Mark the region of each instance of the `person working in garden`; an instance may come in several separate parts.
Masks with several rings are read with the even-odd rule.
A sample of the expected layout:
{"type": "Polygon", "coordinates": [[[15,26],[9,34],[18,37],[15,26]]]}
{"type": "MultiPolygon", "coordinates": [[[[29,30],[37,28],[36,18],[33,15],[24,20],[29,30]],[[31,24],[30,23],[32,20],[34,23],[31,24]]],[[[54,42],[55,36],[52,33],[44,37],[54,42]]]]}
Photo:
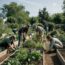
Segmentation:
{"type": "Polygon", "coordinates": [[[2,47],[6,49],[10,49],[15,50],[15,44],[14,46],[15,36],[11,36],[11,37],[6,38],[3,40],[2,41],[0,45],[0,47],[2,47]],[[12,45],[13,43],[13,47],[12,45]]]}
{"type": "Polygon", "coordinates": [[[37,26],[36,31],[37,38],[42,42],[43,40],[44,33],[45,31],[43,27],[39,26],[37,26]]]}
{"type": "Polygon", "coordinates": [[[52,49],[55,50],[58,48],[63,48],[63,45],[61,41],[57,38],[51,37],[53,36],[48,35],[47,37],[47,41],[50,41],[49,50],[50,52],[52,49]]]}
{"type": "Polygon", "coordinates": [[[18,39],[19,37],[18,46],[20,46],[21,36],[24,43],[25,39],[25,38],[29,28],[29,25],[24,25],[26,26],[21,27],[18,32],[18,37],[19,35],[18,39]]]}

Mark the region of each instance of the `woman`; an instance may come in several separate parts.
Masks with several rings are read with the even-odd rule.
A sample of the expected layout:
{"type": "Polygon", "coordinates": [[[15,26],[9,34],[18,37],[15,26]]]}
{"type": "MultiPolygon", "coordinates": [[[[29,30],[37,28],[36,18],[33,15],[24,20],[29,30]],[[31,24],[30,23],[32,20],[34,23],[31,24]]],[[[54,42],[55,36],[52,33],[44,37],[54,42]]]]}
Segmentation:
{"type": "Polygon", "coordinates": [[[2,41],[0,44],[0,47],[2,47],[6,49],[12,48],[10,49],[15,50],[15,44],[14,46],[15,36],[10,36],[12,37],[6,38],[3,40],[2,41]],[[12,47],[12,45],[13,45],[13,46],[12,47]]]}
{"type": "Polygon", "coordinates": [[[47,37],[47,41],[50,41],[49,49],[51,52],[52,49],[56,50],[58,48],[63,48],[63,44],[62,43],[58,38],[52,37],[49,35],[47,37]]]}

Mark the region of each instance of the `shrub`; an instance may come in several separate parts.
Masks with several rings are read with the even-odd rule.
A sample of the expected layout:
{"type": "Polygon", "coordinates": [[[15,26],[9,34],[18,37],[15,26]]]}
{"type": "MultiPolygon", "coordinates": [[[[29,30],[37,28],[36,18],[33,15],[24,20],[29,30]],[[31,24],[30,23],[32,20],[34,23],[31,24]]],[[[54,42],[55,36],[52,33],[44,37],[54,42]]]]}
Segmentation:
{"type": "Polygon", "coordinates": [[[21,65],[19,61],[15,58],[10,58],[8,61],[3,64],[4,65],[21,65]]]}
{"type": "Polygon", "coordinates": [[[21,51],[17,52],[16,57],[18,60],[22,62],[23,60],[23,62],[27,60],[28,54],[28,50],[23,48],[22,49],[18,49],[21,51]]]}
{"type": "Polygon", "coordinates": [[[25,41],[26,42],[22,45],[25,47],[30,48],[34,48],[36,43],[32,40],[29,40],[25,41]]]}
{"type": "Polygon", "coordinates": [[[43,44],[39,42],[36,44],[36,48],[43,48],[43,44]]]}
{"type": "Polygon", "coordinates": [[[4,31],[4,33],[11,34],[13,34],[12,29],[10,28],[6,28],[4,31]]]}
{"type": "Polygon", "coordinates": [[[65,42],[65,34],[61,34],[61,35],[57,37],[63,42],[65,42]]]}
{"type": "Polygon", "coordinates": [[[40,60],[42,56],[40,52],[41,51],[37,51],[35,50],[31,52],[31,58],[32,60],[36,60],[36,61],[40,60]]]}

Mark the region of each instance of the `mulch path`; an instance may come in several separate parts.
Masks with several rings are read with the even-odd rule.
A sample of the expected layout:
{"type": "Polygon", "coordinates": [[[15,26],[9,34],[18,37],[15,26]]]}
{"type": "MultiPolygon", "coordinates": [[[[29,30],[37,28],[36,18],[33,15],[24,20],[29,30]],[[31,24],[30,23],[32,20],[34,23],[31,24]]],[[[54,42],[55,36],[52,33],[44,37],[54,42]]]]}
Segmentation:
{"type": "Polygon", "coordinates": [[[56,54],[57,53],[50,53],[48,54],[49,53],[45,54],[45,65],[61,65],[61,64],[56,54]]]}

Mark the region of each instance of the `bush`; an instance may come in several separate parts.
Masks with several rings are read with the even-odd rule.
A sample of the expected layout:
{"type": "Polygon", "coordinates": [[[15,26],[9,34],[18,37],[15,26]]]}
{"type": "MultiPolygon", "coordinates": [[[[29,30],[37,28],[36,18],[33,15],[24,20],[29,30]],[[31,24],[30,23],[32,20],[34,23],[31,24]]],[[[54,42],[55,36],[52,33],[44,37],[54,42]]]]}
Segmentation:
{"type": "Polygon", "coordinates": [[[7,62],[2,65],[21,65],[19,61],[18,60],[14,58],[10,58],[7,62]]]}
{"type": "Polygon", "coordinates": [[[42,56],[40,52],[41,51],[37,51],[35,50],[31,52],[31,59],[36,61],[40,60],[42,56]]]}
{"type": "Polygon", "coordinates": [[[13,34],[12,29],[10,28],[6,28],[4,31],[4,33],[11,34],[13,34]]]}
{"type": "Polygon", "coordinates": [[[65,33],[63,34],[62,34],[59,36],[57,37],[63,42],[65,42],[65,33]]]}
{"type": "Polygon", "coordinates": [[[39,42],[36,44],[36,48],[43,48],[43,44],[39,42]]]}
{"type": "Polygon", "coordinates": [[[25,41],[26,42],[22,45],[25,47],[30,48],[34,48],[36,43],[32,40],[29,40],[25,41]]]}
{"type": "Polygon", "coordinates": [[[18,60],[22,62],[22,61],[25,62],[27,60],[28,56],[28,50],[23,48],[22,49],[18,49],[21,51],[17,52],[16,57],[18,60]]]}

